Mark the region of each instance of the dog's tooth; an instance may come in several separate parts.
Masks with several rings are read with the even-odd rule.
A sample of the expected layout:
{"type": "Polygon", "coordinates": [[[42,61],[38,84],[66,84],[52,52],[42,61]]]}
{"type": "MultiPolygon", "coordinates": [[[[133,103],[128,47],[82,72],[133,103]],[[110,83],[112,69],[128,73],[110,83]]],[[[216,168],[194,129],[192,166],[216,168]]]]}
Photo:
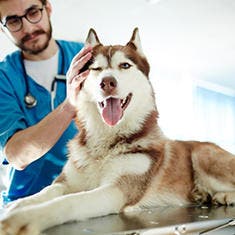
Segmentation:
{"type": "Polygon", "coordinates": [[[104,101],[100,102],[100,107],[103,108],[104,108],[104,101]]]}
{"type": "Polygon", "coordinates": [[[126,98],[124,99],[122,99],[121,102],[121,107],[123,108],[126,102],[126,98]]]}
{"type": "Polygon", "coordinates": [[[120,100],[121,106],[123,109],[124,101],[123,99],[122,99],[120,100]]]}

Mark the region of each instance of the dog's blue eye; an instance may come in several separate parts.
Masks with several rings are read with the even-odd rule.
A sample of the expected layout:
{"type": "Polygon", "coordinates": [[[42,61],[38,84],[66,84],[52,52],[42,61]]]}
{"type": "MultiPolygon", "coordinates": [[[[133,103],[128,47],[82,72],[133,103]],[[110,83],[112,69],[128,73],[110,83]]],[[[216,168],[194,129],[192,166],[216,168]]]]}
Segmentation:
{"type": "Polygon", "coordinates": [[[128,63],[122,63],[118,66],[122,69],[128,69],[132,66],[128,63]]]}

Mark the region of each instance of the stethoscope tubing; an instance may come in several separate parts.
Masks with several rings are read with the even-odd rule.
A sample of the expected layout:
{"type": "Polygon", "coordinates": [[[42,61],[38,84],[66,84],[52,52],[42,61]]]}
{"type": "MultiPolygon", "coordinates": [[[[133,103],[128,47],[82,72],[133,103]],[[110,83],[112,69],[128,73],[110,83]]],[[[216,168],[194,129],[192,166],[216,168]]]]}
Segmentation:
{"type": "MultiPolygon", "coordinates": [[[[35,96],[31,94],[29,86],[28,76],[26,72],[25,66],[24,63],[23,56],[21,53],[21,60],[23,72],[24,82],[25,80],[26,91],[24,99],[24,102],[27,108],[31,109],[37,105],[37,100],[35,96]]],[[[50,94],[51,92],[51,108],[53,111],[54,107],[54,100],[55,96],[56,86],[57,81],[61,81],[66,82],[66,75],[62,74],[58,74],[54,77],[54,78],[51,85],[51,89],[50,94]]],[[[64,52],[62,48],[58,42],[57,44],[58,46],[62,56],[62,70],[61,68],[62,73],[64,72],[64,67],[65,63],[64,59],[64,52]]]]}
{"type": "Polygon", "coordinates": [[[51,109],[54,110],[54,99],[56,94],[57,82],[60,81],[66,82],[66,75],[57,74],[54,78],[51,85],[51,92],[50,90],[51,96],[51,109]]]}

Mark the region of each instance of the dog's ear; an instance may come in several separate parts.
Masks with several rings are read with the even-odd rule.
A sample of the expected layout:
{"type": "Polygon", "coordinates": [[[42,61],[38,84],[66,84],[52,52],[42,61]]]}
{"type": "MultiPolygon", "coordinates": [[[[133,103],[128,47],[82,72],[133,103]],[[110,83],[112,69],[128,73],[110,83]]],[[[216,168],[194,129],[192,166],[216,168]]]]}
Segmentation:
{"type": "Polygon", "coordinates": [[[93,47],[97,45],[101,45],[101,44],[97,35],[96,31],[92,28],[91,28],[88,33],[86,40],[86,44],[88,44],[92,46],[93,47]]]}
{"type": "Polygon", "coordinates": [[[136,27],[133,31],[133,32],[132,36],[130,40],[127,44],[128,45],[135,49],[138,53],[145,57],[144,53],[143,52],[140,39],[139,32],[138,28],[136,27]]]}

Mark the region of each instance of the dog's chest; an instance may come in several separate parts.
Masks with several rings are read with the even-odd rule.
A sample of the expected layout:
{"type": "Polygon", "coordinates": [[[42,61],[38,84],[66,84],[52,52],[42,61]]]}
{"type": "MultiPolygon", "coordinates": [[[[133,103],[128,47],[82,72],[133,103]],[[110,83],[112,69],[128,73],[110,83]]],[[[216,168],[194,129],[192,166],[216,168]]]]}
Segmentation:
{"type": "Polygon", "coordinates": [[[122,153],[116,154],[113,152],[106,152],[106,156],[98,156],[89,154],[84,156],[85,151],[80,148],[81,152],[79,153],[80,158],[76,158],[76,161],[72,161],[71,158],[69,162],[70,168],[68,172],[69,176],[70,185],[77,188],[84,190],[89,190],[100,186],[106,184],[114,183],[118,181],[122,176],[131,175],[141,175],[146,173],[150,169],[151,161],[148,156],[140,153],[122,153]]]}

